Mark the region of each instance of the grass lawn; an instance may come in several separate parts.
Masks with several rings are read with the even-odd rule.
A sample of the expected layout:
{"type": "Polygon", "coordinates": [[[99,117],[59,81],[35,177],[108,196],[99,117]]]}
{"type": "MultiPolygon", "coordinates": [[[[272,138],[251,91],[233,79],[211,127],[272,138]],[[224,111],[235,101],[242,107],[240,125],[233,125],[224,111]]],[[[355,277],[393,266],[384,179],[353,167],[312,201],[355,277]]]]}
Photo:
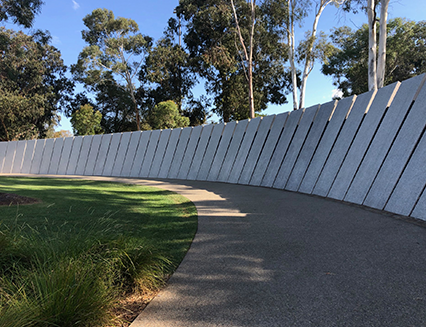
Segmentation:
{"type": "Polygon", "coordinates": [[[116,312],[119,301],[130,294],[141,294],[157,290],[179,264],[188,250],[197,228],[197,215],[195,207],[189,200],[175,193],[154,188],[133,185],[83,180],[0,177],[0,193],[11,193],[40,199],[40,204],[0,206],[0,327],[13,326],[120,326],[116,312]]]}

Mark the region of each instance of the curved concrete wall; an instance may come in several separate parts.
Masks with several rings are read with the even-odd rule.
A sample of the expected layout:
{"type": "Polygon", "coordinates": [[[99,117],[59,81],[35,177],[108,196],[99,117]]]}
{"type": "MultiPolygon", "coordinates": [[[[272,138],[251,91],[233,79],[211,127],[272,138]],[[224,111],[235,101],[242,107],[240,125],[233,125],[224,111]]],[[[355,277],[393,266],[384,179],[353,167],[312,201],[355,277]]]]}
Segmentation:
{"type": "Polygon", "coordinates": [[[0,143],[0,172],[4,174],[44,174],[165,178],[216,181],[270,187],[312,194],[350,202],[426,220],[426,134],[426,95],[425,76],[421,75],[401,83],[395,83],[379,90],[297,111],[243,121],[170,130],[160,130],[56,139],[4,142],[0,143]]]}

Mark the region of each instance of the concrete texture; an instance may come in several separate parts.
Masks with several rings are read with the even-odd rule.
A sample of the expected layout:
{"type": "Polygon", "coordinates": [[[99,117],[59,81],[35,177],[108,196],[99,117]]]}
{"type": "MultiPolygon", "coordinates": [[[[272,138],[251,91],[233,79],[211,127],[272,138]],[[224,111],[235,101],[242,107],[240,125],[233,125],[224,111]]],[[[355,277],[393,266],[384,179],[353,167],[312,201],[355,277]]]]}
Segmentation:
{"type": "Polygon", "coordinates": [[[286,190],[297,191],[309,165],[318,145],[321,140],[328,122],[330,120],[336,105],[338,101],[331,101],[320,106],[320,108],[314,120],[312,127],[302,148],[285,187],[286,190]]]}
{"type": "MultiPolygon", "coordinates": [[[[266,142],[271,148],[274,147],[272,151],[272,155],[269,160],[265,160],[265,163],[262,164],[262,167],[267,167],[262,174],[258,175],[262,177],[260,185],[268,187],[272,186],[275,180],[277,174],[281,166],[282,162],[285,157],[287,150],[290,145],[301,118],[304,115],[305,109],[300,109],[289,113],[288,118],[279,137],[278,142],[273,139],[268,138],[266,142]],[[273,142],[273,144],[269,143],[273,142]]],[[[258,186],[260,184],[253,183],[254,178],[256,174],[256,170],[250,184],[258,186]]],[[[258,167],[260,162],[260,161],[264,159],[261,157],[258,163],[258,167]]],[[[266,156],[265,159],[269,159],[266,156]]]]}
{"type": "MultiPolygon", "coordinates": [[[[395,186],[404,170],[407,163],[425,129],[426,113],[426,85],[423,85],[421,91],[404,121],[384,161],[382,166],[379,171],[364,202],[365,205],[375,208],[380,209],[384,208],[395,186]]],[[[419,171],[424,170],[424,162],[420,166],[412,167],[419,171]]]]}
{"type": "Polygon", "coordinates": [[[278,172],[275,180],[273,184],[274,188],[284,189],[285,186],[292,171],[296,161],[308,135],[312,126],[315,117],[319,109],[319,105],[315,105],[311,107],[306,109],[298,125],[295,133],[291,143],[288,148],[287,153],[284,159],[278,172]]]}
{"type": "Polygon", "coordinates": [[[368,111],[376,93],[374,90],[360,95],[356,98],[355,102],[346,120],[343,125],[334,145],[320,175],[313,191],[313,194],[323,196],[327,196],[336,176],[338,173],[342,163],[344,160],[352,142],[365,115],[368,111]]]}
{"type": "Polygon", "coordinates": [[[182,128],[177,128],[172,130],[170,136],[164,156],[161,165],[159,172],[157,177],[162,178],[167,178],[171,165],[174,160],[175,152],[176,154],[177,145],[183,130],[182,128]]]}
{"type": "MultiPolygon", "coordinates": [[[[255,138],[258,133],[259,127],[262,121],[262,117],[253,118],[249,123],[242,142],[229,175],[227,181],[231,183],[237,183],[243,171],[246,167],[246,163],[248,162],[247,158],[251,153],[251,149],[253,142],[255,138]]],[[[261,151],[253,151],[258,154],[261,151]]],[[[269,120],[273,121],[273,118],[269,120]]],[[[252,165],[253,169],[255,167],[252,165]]]]}
{"type": "Polygon", "coordinates": [[[309,166],[303,179],[298,191],[304,193],[310,194],[313,190],[330,153],[348,114],[349,114],[355,100],[357,96],[353,96],[348,98],[345,98],[338,102],[337,106],[328,124],[309,166]]]}
{"type": "MultiPolygon", "coordinates": [[[[243,140],[250,120],[243,120],[238,122],[226,153],[226,155],[223,160],[222,166],[218,175],[217,176],[216,181],[226,182],[227,181],[235,162],[240,149],[244,144],[243,140]]],[[[241,172],[242,164],[238,171],[241,172]]]]}
{"type": "Polygon", "coordinates": [[[426,75],[421,75],[405,81],[401,84],[395,97],[387,111],[370,145],[348,190],[344,200],[353,203],[362,204],[391,146],[406,115],[419,88],[422,84],[426,75]]]}
{"type": "Polygon", "coordinates": [[[178,140],[177,146],[175,152],[173,159],[173,164],[171,164],[168,173],[167,177],[172,178],[177,178],[179,171],[181,165],[186,151],[189,144],[191,135],[194,128],[192,127],[188,127],[183,129],[178,140]]]}
{"type": "Polygon", "coordinates": [[[136,180],[94,177],[100,180],[110,180],[154,186],[178,192],[196,203],[199,215],[199,228],[193,243],[184,260],[170,280],[168,286],[156,297],[130,327],[149,327],[278,326],[424,326],[426,322],[426,286],[424,274],[426,270],[426,257],[423,252],[426,245],[426,228],[406,220],[338,202],[307,195],[266,188],[205,182],[136,180]]]}
{"type": "Polygon", "coordinates": [[[244,167],[238,182],[242,184],[260,185],[278,140],[289,116],[289,111],[281,114],[267,117],[264,118],[254,141],[251,152],[247,160],[247,165],[244,167]]]}
{"type": "Polygon", "coordinates": [[[386,111],[392,102],[401,83],[398,82],[379,89],[375,96],[370,109],[365,116],[342,164],[328,195],[328,197],[340,200],[344,198],[349,187],[361,162],[386,111]]]}
{"type": "Polygon", "coordinates": [[[165,153],[168,145],[172,129],[162,130],[160,139],[159,139],[157,147],[153,156],[153,160],[152,163],[151,168],[148,175],[150,177],[158,177],[158,176],[164,156],[165,153]]]}

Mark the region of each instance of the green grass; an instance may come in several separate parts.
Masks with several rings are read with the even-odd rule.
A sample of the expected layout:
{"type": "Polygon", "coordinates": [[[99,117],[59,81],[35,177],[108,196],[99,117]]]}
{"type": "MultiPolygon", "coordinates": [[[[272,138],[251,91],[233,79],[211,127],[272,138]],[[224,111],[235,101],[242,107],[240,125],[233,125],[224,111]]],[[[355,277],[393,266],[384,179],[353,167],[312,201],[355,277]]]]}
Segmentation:
{"type": "Polygon", "coordinates": [[[197,226],[197,216],[195,206],[184,197],[168,191],[133,185],[81,180],[0,177],[0,192],[12,193],[41,199],[41,203],[29,205],[0,207],[0,327],[21,326],[109,326],[115,318],[110,312],[125,293],[152,291],[162,286],[167,276],[174,271],[185,255],[195,234],[197,226]]]}

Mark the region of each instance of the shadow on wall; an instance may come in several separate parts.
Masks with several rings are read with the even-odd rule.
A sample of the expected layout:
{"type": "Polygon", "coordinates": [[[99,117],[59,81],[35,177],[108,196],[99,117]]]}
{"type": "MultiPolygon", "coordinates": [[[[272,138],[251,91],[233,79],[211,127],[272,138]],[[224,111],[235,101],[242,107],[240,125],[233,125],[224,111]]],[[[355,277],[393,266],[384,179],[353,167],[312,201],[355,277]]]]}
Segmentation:
{"type": "Polygon", "coordinates": [[[421,75],[400,83],[394,83],[375,92],[369,92],[334,102],[286,113],[225,124],[207,125],[180,129],[137,132],[40,140],[5,142],[0,143],[0,165],[2,174],[43,174],[163,178],[187,180],[204,180],[269,187],[317,195],[350,202],[426,220],[426,172],[423,168],[426,160],[426,96],[425,75],[421,75]]]}

